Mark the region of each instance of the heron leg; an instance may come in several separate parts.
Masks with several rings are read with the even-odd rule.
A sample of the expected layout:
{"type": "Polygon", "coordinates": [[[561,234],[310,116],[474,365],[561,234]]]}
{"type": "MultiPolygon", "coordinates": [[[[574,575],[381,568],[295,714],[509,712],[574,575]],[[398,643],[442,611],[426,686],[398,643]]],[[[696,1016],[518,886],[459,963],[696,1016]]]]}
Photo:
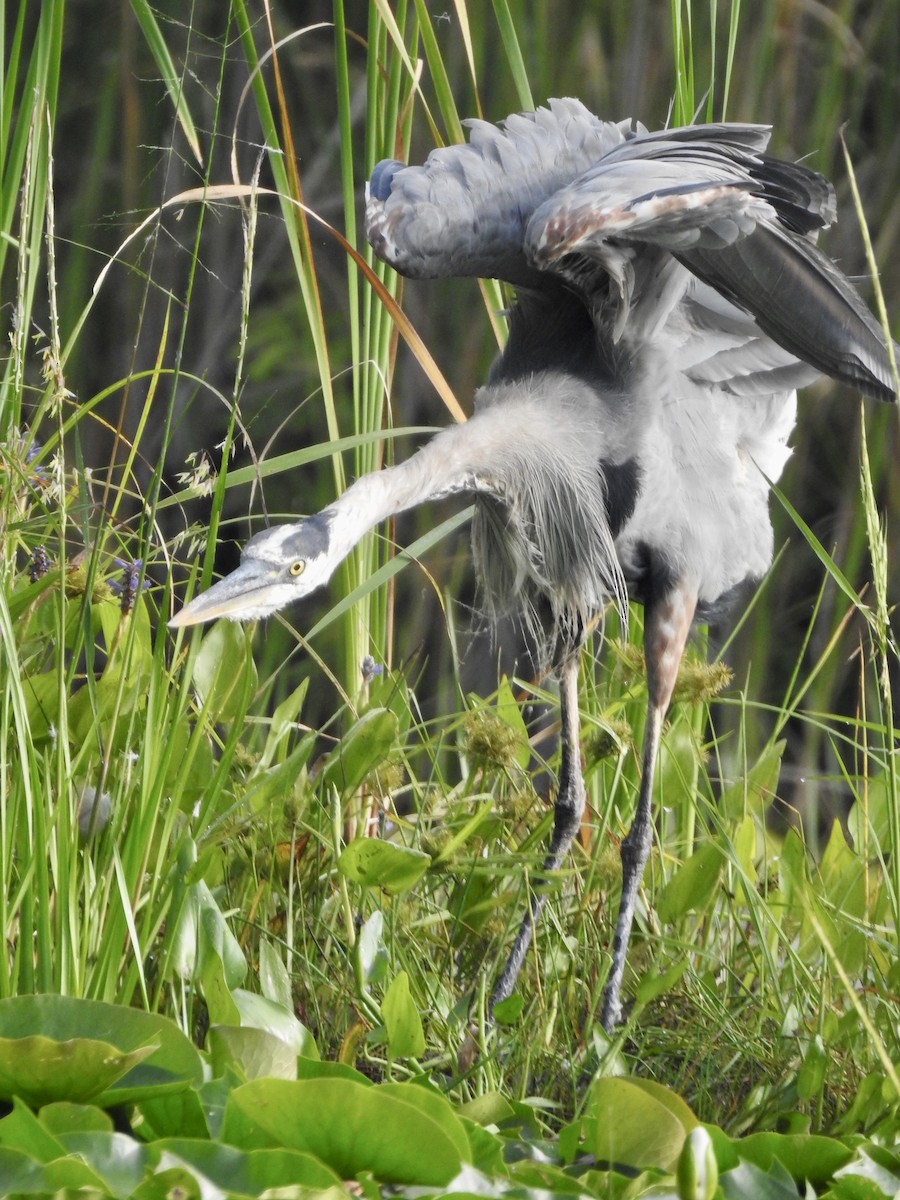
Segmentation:
{"type": "MultiPolygon", "coordinates": [[[[549,848],[541,869],[542,876],[559,868],[580,828],[585,802],[585,791],[580,758],[578,702],[578,675],[580,651],[576,650],[566,656],[559,671],[561,728],[560,737],[561,758],[555,807],[553,831],[549,848]]],[[[491,998],[491,1009],[511,994],[532,938],[534,929],[546,902],[546,892],[535,890],[504,966],[499,976],[491,998]]],[[[534,882],[539,886],[544,880],[540,878],[534,882]]]]}
{"type": "Polygon", "coordinates": [[[608,1034],[621,1017],[621,987],[639,887],[649,854],[652,836],[652,791],[663,722],[670,702],[681,660],[696,608],[696,591],[685,584],[645,604],[645,653],[648,687],[648,707],[642,758],[642,776],[637,808],[631,828],[621,845],[622,891],[612,953],[612,962],[605,988],[600,1023],[608,1034]]]}

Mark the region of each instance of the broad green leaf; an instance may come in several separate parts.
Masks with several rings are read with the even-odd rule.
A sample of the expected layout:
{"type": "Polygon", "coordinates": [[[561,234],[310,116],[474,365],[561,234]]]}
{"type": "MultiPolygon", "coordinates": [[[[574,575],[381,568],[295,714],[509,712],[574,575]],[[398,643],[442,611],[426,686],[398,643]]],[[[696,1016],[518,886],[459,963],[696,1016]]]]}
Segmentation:
{"type": "Polygon", "coordinates": [[[845,1200],[867,1200],[871,1197],[895,1197],[900,1191],[900,1167],[896,1155],[890,1156],[886,1149],[875,1144],[859,1147],[848,1163],[835,1172],[841,1184],[852,1182],[857,1185],[857,1191],[836,1190],[834,1194],[845,1200]],[[889,1161],[881,1161],[887,1157],[889,1161]]]}
{"type": "Polygon", "coordinates": [[[667,924],[673,922],[687,913],[702,908],[717,889],[723,866],[722,852],[713,840],[705,843],[681,865],[669,880],[657,900],[656,905],[660,920],[667,924]]]}
{"type": "Polygon", "coordinates": [[[360,884],[371,887],[380,887],[394,894],[408,890],[416,884],[431,864],[430,856],[418,850],[399,846],[373,838],[359,837],[348,845],[338,859],[338,869],[347,877],[360,884]]]}
{"type": "Polygon", "coordinates": [[[765,1171],[755,1164],[748,1161],[741,1161],[737,1166],[720,1175],[720,1186],[725,1200],[797,1200],[797,1186],[787,1169],[779,1162],[774,1163],[771,1168],[765,1171]]]}
{"type": "Polygon", "coordinates": [[[114,1196],[130,1196],[157,1162],[156,1149],[143,1145],[132,1137],[116,1132],[91,1132],[80,1131],[61,1136],[60,1140],[66,1152],[72,1160],[82,1160],[99,1177],[114,1196]]]}
{"type": "MultiPolygon", "coordinates": [[[[20,1099],[14,1098],[12,1111],[0,1120],[0,1145],[14,1147],[23,1151],[38,1162],[47,1163],[61,1156],[64,1152],[56,1133],[20,1099]]],[[[93,1111],[104,1117],[103,1111],[91,1106],[93,1111]]],[[[42,1112],[55,1106],[50,1104],[42,1112]]]]}
{"type": "Polygon", "coordinates": [[[430,1117],[454,1145],[463,1162],[471,1162],[471,1147],[465,1124],[460,1120],[457,1112],[437,1089],[433,1083],[427,1082],[424,1076],[420,1076],[415,1082],[390,1082],[379,1085],[378,1090],[380,1096],[394,1097],[403,1102],[414,1104],[419,1112],[430,1117]]]}
{"type": "Polygon", "coordinates": [[[110,1043],[86,1037],[60,1041],[39,1035],[10,1039],[0,1037],[0,1098],[8,1100],[18,1097],[34,1108],[56,1099],[79,1103],[95,1097],[106,1090],[159,1048],[155,1043],[126,1052],[120,1052],[110,1043]]]}
{"type": "Polygon", "coordinates": [[[59,679],[54,671],[43,674],[29,676],[24,693],[25,707],[29,731],[34,742],[39,743],[50,736],[51,729],[59,729],[60,689],[59,679]]]}
{"type": "Polygon", "coordinates": [[[381,1007],[387,1032],[388,1044],[388,1054],[391,1059],[421,1056],[425,1048],[425,1040],[420,1015],[410,994],[408,974],[402,971],[394,977],[386,992],[381,1007]]]}
{"type": "Polygon", "coordinates": [[[808,893],[806,849],[801,836],[794,828],[789,828],[783,840],[778,859],[778,873],[780,887],[786,903],[793,907],[798,906],[798,889],[804,894],[808,893]]]}
{"type": "Polygon", "coordinates": [[[262,769],[266,769],[276,761],[282,761],[284,757],[284,748],[291,733],[295,730],[298,717],[304,701],[309,684],[308,676],[277,706],[270,720],[266,741],[259,765],[262,769]]]}
{"type": "Polygon", "coordinates": [[[737,863],[747,880],[754,881],[756,877],[755,866],[757,839],[757,828],[752,817],[748,814],[740,823],[733,837],[734,856],[737,863]]]}
{"type": "Polygon", "coordinates": [[[796,1085],[797,1093],[801,1100],[807,1101],[819,1094],[824,1083],[829,1057],[822,1038],[817,1034],[810,1042],[800,1069],[797,1075],[796,1085]]]}
{"type": "Polygon", "coordinates": [[[596,1081],[591,1088],[591,1111],[594,1125],[593,1151],[598,1162],[624,1165],[639,1169],[652,1167],[672,1171],[681,1151],[687,1131],[684,1123],[672,1112],[671,1107],[630,1079],[607,1077],[596,1081]]]}
{"type": "Polygon", "coordinates": [[[831,832],[819,864],[819,877],[822,882],[826,898],[836,910],[850,917],[863,918],[866,911],[866,872],[860,869],[860,856],[848,845],[840,822],[836,819],[832,824],[831,832]]]}
{"type": "Polygon", "coordinates": [[[690,1131],[700,1123],[689,1106],[678,1094],[667,1087],[653,1080],[636,1077],[627,1081],[633,1086],[644,1092],[662,1106],[670,1111],[675,1118],[679,1121],[686,1131],[690,1131]]]}
{"type": "Polygon", "coordinates": [[[259,975],[262,994],[269,1000],[288,1011],[293,1011],[293,997],[289,975],[283,961],[268,939],[262,938],[259,944],[259,975]]]}
{"type": "Polygon", "coordinates": [[[525,1002],[524,996],[520,993],[516,992],[494,1006],[492,1016],[499,1025],[513,1025],[521,1014],[524,1008],[525,1002]]]}
{"type": "Polygon", "coordinates": [[[202,966],[195,976],[195,980],[206,1004],[210,1022],[219,1025],[240,1025],[240,1015],[234,1000],[232,990],[227,983],[222,960],[214,950],[203,954],[202,966]]]}
{"type": "Polygon", "coordinates": [[[280,1037],[258,1028],[217,1025],[210,1028],[207,1034],[207,1043],[214,1075],[224,1075],[228,1067],[235,1066],[240,1077],[247,1079],[270,1077],[285,1079],[297,1079],[297,1052],[280,1037]]]}
{"type": "Polygon", "coordinates": [[[702,1125],[697,1125],[688,1134],[679,1157],[676,1172],[679,1200],[713,1200],[717,1189],[719,1173],[712,1140],[707,1130],[702,1125]]]}
{"type": "Polygon", "coordinates": [[[737,822],[750,813],[759,820],[763,820],[777,794],[777,788],[783,754],[786,746],[786,740],[780,740],[763,751],[744,779],[740,779],[721,794],[718,807],[723,820],[737,822]]]}
{"type": "Polygon", "coordinates": [[[281,1006],[264,997],[237,987],[230,993],[240,1015],[241,1027],[261,1029],[279,1038],[290,1046],[296,1055],[318,1058],[318,1051],[312,1035],[297,1018],[292,1010],[281,1006]]]}
{"type": "Polygon", "coordinates": [[[384,1095],[379,1087],[368,1087],[343,1079],[317,1079],[300,1081],[258,1080],[246,1084],[230,1092],[221,1134],[223,1140],[246,1149],[281,1146],[312,1153],[346,1181],[368,1171],[382,1183],[440,1186],[447,1184],[459,1171],[462,1161],[454,1140],[417,1104],[417,1089],[408,1084],[411,1094],[407,1102],[396,1094],[384,1095]]]}
{"type": "Polygon", "coordinates": [[[463,1116],[479,1125],[499,1125],[515,1116],[515,1110],[507,1097],[496,1091],[485,1093],[459,1105],[456,1110],[459,1116],[463,1116]]]}
{"type": "Polygon", "coordinates": [[[351,728],[329,755],[321,775],[322,785],[327,791],[333,788],[343,795],[353,791],[362,783],[368,773],[381,763],[390,752],[395,742],[398,730],[398,720],[393,712],[384,708],[373,708],[364,714],[351,728]]]}
{"type": "Polygon", "coordinates": [[[223,964],[225,985],[230,989],[237,987],[247,974],[247,963],[239,944],[230,929],[207,884],[201,879],[190,885],[182,906],[173,942],[172,965],[179,976],[184,980],[198,979],[202,976],[208,956],[215,955],[223,964]]]}
{"type": "Polygon", "coordinates": [[[319,1189],[339,1187],[341,1182],[336,1174],[311,1155],[287,1149],[267,1149],[244,1151],[228,1145],[196,1139],[172,1137],[155,1142],[154,1150],[180,1160],[199,1172],[209,1181],[230,1195],[235,1193],[248,1196],[259,1196],[270,1189],[296,1187],[319,1189]]]}
{"type": "Polygon", "coordinates": [[[211,720],[218,723],[232,721],[243,716],[247,703],[256,690],[258,680],[249,637],[239,624],[226,620],[220,620],[215,623],[203,640],[193,660],[192,681],[202,704],[211,720]]]}
{"type": "Polygon", "coordinates": [[[68,1188],[67,1194],[76,1194],[81,1189],[85,1189],[85,1194],[97,1193],[104,1194],[103,1181],[88,1165],[74,1158],[63,1158],[47,1164],[38,1163],[14,1147],[0,1146],[0,1177],[4,1195],[26,1196],[31,1195],[42,1197],[55,1195],[68,1188]]]}
{"type": "Polygon", "coordinates": [[[119,1054],[155,1046],[150,1055],[93,1099],[104,1107],[147,1094],[147,1090],[159,1091],[168,1088],[184,1088],[202,1080],[203,1070],[198,1051],[172,1021],[165,1017],[118,1005],[53,995],[37,995],[0,999],[0,1037],[12,1040],[32,1036],[37,1029],[48,1040],[61,1043],[79,1039],[108,1043],[119,1054]]]}
{"type": "Polygon", "coordinates": [[[51,1133],[56,1135],[77,1132],[112,1132],[113,1128],[112,1120],[105,1111],[89,1104],[80,1104],[63,1101],[51,1103],[42,1107],[39,1114],[40,1124],[51,1133]]]}
{"type": "Polygon", "coordinates": [[[644,1005],[672,990],[685,973],[689,965],[687,958],[682,958],[662,973],[652,970],[645,971],[635,988],[635,1000],[644,1005]]]}
{"type": "Polygon", "coordinates": [[[817,1187],[824,1185],[837,1170],[849,1162],[853,1152],[839,1140],[815,1135],[788,1135],[764,1132],[746,1136],[735,1141],[735,1147],[741,1159],[751,1162],[768,1172],[776,1161],[781,1163],[795,1180],[807,1180],[817,1187]]]}
{"type": "Polygon", "coordinates": [[[267,812],[274,808],[283,810],[287,799],[296,794],[297,783],[315,746],[316,734],[310,734],[296,745],[285,760],[264,770],[257,763],[248,786],[241,797],[242,801],[254,814],[267,812]]]}
{"type": "Polygon", "coordinates": [[[306,1057],[300,1057],[297,1062],[297,1071],[298,1079],[304,1080],[321,1079],[340,1079],[355,1083],[361,1086],[369,1087],[376,1086],[371,1079],[346,1063],[340,1062],[334,1062],[306,1057]]]}
{"type": "Polygon", "coordinates": [[[222,1080],[208,1080],[199,1086],[175,1093],[154,1091],[137,1103],[142,1120],[142,1134],[149,1140],[169,1136],[179,1136],[206,1139],[217,1132],[224,1106],[224,1096],[219,1096],[216,1089],[222,1086],[222,1080]]]}
{"type": "Polygon", "coordinates": [[[887,853],[892,841],[893,805],[891,790],[884,775],[875,775],[866,782],[865,795],[853,803],[848,816],[848,831],[858,854],[872,859],[880,846],[887,853]]]}

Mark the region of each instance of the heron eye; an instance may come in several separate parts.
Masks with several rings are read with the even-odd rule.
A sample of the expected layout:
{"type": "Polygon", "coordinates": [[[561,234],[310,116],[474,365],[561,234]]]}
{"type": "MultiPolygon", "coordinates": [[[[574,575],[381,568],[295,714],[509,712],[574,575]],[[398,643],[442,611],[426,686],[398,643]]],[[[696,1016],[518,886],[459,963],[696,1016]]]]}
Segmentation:
{"type": "Polygon", "coordinates": [[[295,577],[301,575],[305,569],[306,564],[304,560],[299,560],[292,563],[289,569],[290,574],[295,577]]]}

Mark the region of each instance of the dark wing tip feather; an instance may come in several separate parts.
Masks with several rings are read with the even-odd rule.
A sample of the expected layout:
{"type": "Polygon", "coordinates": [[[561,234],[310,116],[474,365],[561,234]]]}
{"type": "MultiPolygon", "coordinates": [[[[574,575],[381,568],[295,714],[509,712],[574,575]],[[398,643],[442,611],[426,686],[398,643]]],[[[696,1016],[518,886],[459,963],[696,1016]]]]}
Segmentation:
{"type": "Polygon", "coordinates": [[[694,274],[751,314],[765,334],[796,356],[832,378],[848,384],[867,395],[882,400],[896,400],[895,387],[884,332],[847,278],[813,243],[787,229],[762,223],[750,236],[721,250],[692,249],[675,255],[694,274]]]}

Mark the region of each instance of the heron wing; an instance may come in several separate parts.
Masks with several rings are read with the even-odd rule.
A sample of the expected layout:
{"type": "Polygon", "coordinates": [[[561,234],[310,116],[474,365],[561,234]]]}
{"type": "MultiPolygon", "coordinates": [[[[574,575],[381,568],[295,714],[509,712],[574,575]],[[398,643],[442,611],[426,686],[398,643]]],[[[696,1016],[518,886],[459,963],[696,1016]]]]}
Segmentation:
{"type": "Polygon", "coordinates": [[[378,164],[367,187],[366,236],[378,255],[405,276],[420,278],[471,276],[500,278],[514,283],[540,286],[541,274],[528,261],[524,247],[525,226],[536,209],[550,196],[580,176],[616,146],[635,136],[636,126],[629,120],[618,123],[602,122],[575,99],[556,99],[532,112],[513,115],[500,126],[470,120],[470,142],[434,150],[422,166],[409,166],[389,160],[378,164]]]}
{"type": "Polygon", "coordinates": [[[633,122],[603,123],[576,100],[563,98],[533,112],[510,116],[502,127],[470,121],[470,143],[435,150],[421,167],[389,161],[378,164],[367,189],[366,233],[378,256],[411,277],[490,276],[541,292],[560,279],[581,293],[601,337],[641,346],[698,318],[705,332],[692,375],[751,392],[803,384],[822,371],[880,399],[894,396],[884,334],[847,279],[814,245],[811,237],[835,219],[834,189],[824,177],[804,166],[767,157],[768,127],[733,123],[688,127],[649,133],[633,122]],[[725,308],[709,302],[709,289],[727,301],[725,308]]]}
{"type": "Polygon", "coordinates": [[[669,256],[752,318],[758,328],[745,331],[750,343],[741,352],[774,360],[771,367],[783,373],[770,381],[792,375],[758,336],[760,331],[795,359],[883,400],[895,395],[884,334],[848,280],[808,236],[831,222],[835,212],[833,190],[826,179],[802,166],[771,159],[742,144],[728,125],[637,137],[612,151],[585,175],[547,199],[533,214],[526,229],[526,252],[535,264],[597,293],[592,304],[597,321],[607,323],[613,336],[639,342],[654,336],[696,290],[670,269],[669,256]]]}

